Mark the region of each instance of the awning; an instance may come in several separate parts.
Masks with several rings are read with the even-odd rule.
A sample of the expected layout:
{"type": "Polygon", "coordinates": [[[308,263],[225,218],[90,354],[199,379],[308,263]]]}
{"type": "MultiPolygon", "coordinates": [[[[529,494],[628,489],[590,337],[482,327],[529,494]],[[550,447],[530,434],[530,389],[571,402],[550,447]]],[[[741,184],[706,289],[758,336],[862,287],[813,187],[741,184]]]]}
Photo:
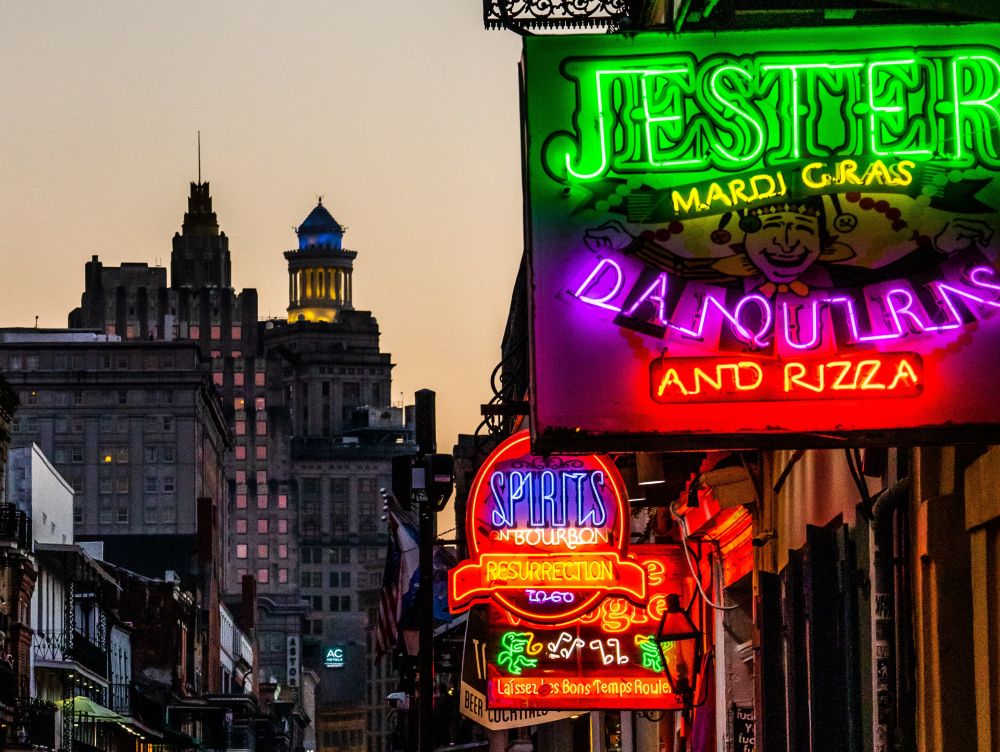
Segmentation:
{"type": "Polygon", "coordinates": [[[63,712],[71,712],[75,715],[88,718],[98,722],[113,722],[124,723],[126,718],[117,713],[84,696],[76,696],[70,699],[57,703],[63,712]]]}

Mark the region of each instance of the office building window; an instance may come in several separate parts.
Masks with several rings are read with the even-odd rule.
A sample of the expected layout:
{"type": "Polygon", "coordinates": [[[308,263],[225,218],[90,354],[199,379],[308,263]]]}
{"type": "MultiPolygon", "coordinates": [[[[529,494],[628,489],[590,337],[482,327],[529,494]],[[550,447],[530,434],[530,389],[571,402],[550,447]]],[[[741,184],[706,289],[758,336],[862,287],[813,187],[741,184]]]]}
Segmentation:
{"type": "Polygon", "coordinates": [[[247,455],[246,446],[242,445],[237,445],[235,448],[235,460],[242,461],[246,460],[247,455]]]}
{"type": "Polygon", "coordinates": [[[116,493],[121,494],[127,494],[129,491],[129,477],[120,477],[115,479],[115,487],[116,493]]]}
{"type": "Polygon", "coordinates": [[[237,534],[246,534],[248,530],[247,520],[242,518],[238,518],[235,522],[235,528],[237,534]]]}
{"type": "Polygon", "coordinates": [[[260,584],[268,584],[269,580],[268,570],[265,568],[261,568],[257,570],[257,579],[260,584]]]}
{"type": "Polygon", "coordinates": [[[287,544],[278,544],[278,559],[288,559],[288,548],[287,544]]]}
{"type": "Polygon", "coordinates": [[[278,579],[279,583],[284,584],[288,582],[288,568],[279,568],[278,573],[278,579]]]}
{"type": "Polygon", "coordinates": [[[288,519],[278,519],[278,534],[288,534],[288,519]]]}
{"type": "Polygon", "coordinates": [[[262,559],[267,559],[269,556],[269,549],[268,544],[257,544],[257,558],[262,559]]]}
{"type": "Polygon", "coordinates": [[[118,507],[117,518],[118,523],[128,523],[129,519],[129,511],[128,507],[118,507]]]}
{"type": "Polygon", "coordinates": [[[246,493],[236,494],[236,509],[247,509],[247,497],[246,493]]]}
{"type": "Polygon", "coordinates": [[[259,519],[257,522],[257,530],[258,534],[268,534],[269,521],[266,519],[259,519]]]}
{"type": "Polygon", "coordinates": [[[174,492],[175,488],[174,476],[164,476],[162,480],[163,480],[163,491],[169,493],[174,492]]]}
{"type": "Polygon", "coordinates": [[[248,548],[247,544],[237,544],[236,549],[236,559],[248,559],[248,548]]]}

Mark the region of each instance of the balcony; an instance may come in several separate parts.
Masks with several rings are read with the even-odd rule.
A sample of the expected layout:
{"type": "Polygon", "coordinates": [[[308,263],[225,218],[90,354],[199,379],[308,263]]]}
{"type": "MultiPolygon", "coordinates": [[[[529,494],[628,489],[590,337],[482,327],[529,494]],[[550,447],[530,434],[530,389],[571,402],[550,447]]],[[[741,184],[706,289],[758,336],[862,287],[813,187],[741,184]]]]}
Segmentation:
{"type": "Polygon", "coordinates": [[[108,669],[107,652],[80,632],[74,632],[71,644],[66,632],[38,632],[33,636],[32,649],[37,660],[59,662],[74,661],[100,677],[107,677],[108,669]]]}
{"type": "Polygon", "coordinates": [[[8,742],[21,746],[26,746],[54,750],[56,738],[56,706],[52,703],[33,698],[22,697],[18,699],[15,711],[15,716],[8,742]]]}

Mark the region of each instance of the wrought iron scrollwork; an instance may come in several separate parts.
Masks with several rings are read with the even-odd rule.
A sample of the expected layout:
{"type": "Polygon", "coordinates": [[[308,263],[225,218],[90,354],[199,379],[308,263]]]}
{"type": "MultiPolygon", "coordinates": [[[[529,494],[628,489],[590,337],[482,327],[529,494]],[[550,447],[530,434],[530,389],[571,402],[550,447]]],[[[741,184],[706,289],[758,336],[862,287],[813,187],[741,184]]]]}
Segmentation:
{"type": "Polygon", "coordinates": [[[488,29],[510,28],[523,30],[533,28],[548,29],[563,28],[610,27],[617,30],[628,15],[628,0],[484,0],[484,23],[488,29]]]}

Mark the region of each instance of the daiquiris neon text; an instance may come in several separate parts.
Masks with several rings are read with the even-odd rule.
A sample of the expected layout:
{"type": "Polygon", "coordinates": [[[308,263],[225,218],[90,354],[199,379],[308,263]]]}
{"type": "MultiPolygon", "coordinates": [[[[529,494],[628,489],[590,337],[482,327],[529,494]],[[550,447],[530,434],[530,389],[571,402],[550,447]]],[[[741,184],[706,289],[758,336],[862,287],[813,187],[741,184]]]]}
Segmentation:
{"type": "Polygon", "coordinates": [[[610,257],[594,259],[574,293],[575,299],[585,305],[622,315],[614,320],[620,324],[636,316],[652,325],[642,330],[670,341],[698,342],[717,352],[724,337],[732,337],[750,351],[777,346],[780,352],[805,352],[832,345],[865,347],[950,332],[1000,309],[1000,279],[996,270],[988,266],[970,266],[958,281],[934,280],[918,286],[905,279],[868,286],[850,292],[814,290],[804,297],[788,294],[768,298],[754,291],[739,297],[724,289],[701,283],[685,283],[662,271],[651,282],[629,285],[625,268],[610,257]],[[681,293],[670,295],[675,284],[681,293]]]}
{"type": "Polygon", "coordinates": [[[688,172],[708,169],[741,170],[761,162],[769,166],[801,160],[830,159],[867,155],[932,160],[954,167],[1000,167],[1000,50],[980,46],[928,47],[866,51],[771,52],[752,56],[711,55],[700,60],[689,54],[673,54],[567,59],[561,71],[576,89],[577,107],[570,130],[553,134],[544,147],[543,160],[549,173],[561,180],[597,180],[612,174],[688,172]]]}

